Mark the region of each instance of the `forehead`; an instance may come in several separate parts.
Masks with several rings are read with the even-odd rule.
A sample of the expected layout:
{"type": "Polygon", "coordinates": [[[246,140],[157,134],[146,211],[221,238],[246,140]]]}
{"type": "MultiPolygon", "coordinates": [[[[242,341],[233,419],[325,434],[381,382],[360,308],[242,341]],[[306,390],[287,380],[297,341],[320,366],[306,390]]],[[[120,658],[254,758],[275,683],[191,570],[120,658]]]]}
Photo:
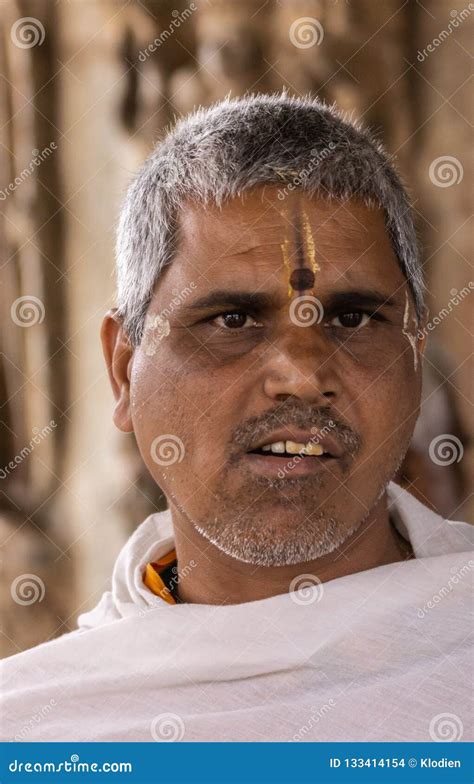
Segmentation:
{"type": "Polygon", "coordinates": [[[280,190],[274,185],[253,190],[226,202],[221,208],[188,203],[181,212],[179,230],[179,247],[175,258],[164,274],[162,280],[173,285],[185,284],[191,280],[207,288],[247,282],[258,288],[271,281],[273,285],[282,279],[285,267],[282,246],[286,245],[291,263],[297,263],[297,233],[304,224],[303,246],[308,251],[308,242],[312,245],[319,268],[318,279],[320,285],[336,284],[340,280],[348,283],[384,281],[390,288],[400,286],[404,280],[385,228],[383,210],[369,209],[363,203],[353,200],[344,202],[308,196],[302,192],[290,192],[283,201],[279,197],[280,190]]]}

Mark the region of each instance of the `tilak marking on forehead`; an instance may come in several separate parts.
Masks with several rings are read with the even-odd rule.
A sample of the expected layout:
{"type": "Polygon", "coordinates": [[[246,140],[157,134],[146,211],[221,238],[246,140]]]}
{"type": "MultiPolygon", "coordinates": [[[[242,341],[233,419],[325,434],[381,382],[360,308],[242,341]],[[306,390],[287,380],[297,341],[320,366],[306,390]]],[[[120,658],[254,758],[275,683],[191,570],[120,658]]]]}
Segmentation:
{"type": "Polygon", "coordinates": [[[305,291],[315,288],[315,275],[320,269],[315,257],[315,245],[307,213],[303,210],[295,210],[292,221],[294,236],[296,264],[293,268],[290,262],[290,240],[286,237],[281,246],[284,264],[288,272],[288,295],[290,298],[295,290],[300,295],[305,291]]]}
{"type": "Polygon", "coordinates": [[[315,245],[313,236],[308,216],[305,210],[303,210],[303,225],[307,249],[307,252],[309,260],[313,273],[316,274],[316,272],[320,271],[320,267],[316,260],[316,256],[315,245]]]}
{"type": "Polygon", "coordinates": [[[292,272],[290,276],[290,286],[301,295],[305,290],[313,288],[315,280],[314,272],[307,264],[305,253],[305,246],[303,238],[301,223],[301,217],[299,211],[295,211],[293,218],[294,233],[296,250],[296,267],[292,272]]]}
{"type": "Polygon", "coordinates": [[[291,267],[289,257],[290,242],[288,238],[285,237],[284,241],[281,245],[283,260],[285,268],[288,274],[288,297],[292,297],[292,288],[290,284],[291,271],[291,267]]]}

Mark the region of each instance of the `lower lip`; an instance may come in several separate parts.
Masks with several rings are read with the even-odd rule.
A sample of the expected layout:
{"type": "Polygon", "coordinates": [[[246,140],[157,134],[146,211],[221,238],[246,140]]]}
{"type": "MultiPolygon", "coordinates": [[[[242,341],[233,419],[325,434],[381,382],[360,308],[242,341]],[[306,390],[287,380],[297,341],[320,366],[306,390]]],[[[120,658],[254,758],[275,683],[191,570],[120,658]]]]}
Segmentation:
{"type": "Polygon", "coordinates": [[[270,456],[252,453],[248,453],[243,456],[244,464],[257,475],[275,478],[283,478],[282,471],[285,479],[298,476],[314,475],[326,471],[332,471],[337,462],[338,458],[332,457],[324,458],[317,456],[308,456],[302,457],[295,455],[292,457],[274,455],[270,456]]]}

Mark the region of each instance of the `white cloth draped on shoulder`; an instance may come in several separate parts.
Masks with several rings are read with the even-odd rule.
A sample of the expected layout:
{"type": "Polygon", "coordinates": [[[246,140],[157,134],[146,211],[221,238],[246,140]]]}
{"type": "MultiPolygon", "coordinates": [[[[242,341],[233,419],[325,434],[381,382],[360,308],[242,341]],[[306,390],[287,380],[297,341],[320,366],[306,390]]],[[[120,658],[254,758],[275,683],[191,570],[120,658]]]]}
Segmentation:
{"type": "Polygon", "coordinates": [[[142,582],[145,565],[173,549],[173,533],[169,511],[149,516],[137,529],[120,552],[114,569],[111,588],[93,610],[79,617],[79,629],[2,662],[0,735],[2,740],[47,741],[390,741],[473,740],[472,705],[468,697],[472,656],[469,640],[472,623],[473,526],[441,519],[393,482],[388,487],[389,511],[400,533],[411,542],[416,559],[383,566],[268,599],[228,606],[186,604],[170,605],[152,593],[142,582]]]}

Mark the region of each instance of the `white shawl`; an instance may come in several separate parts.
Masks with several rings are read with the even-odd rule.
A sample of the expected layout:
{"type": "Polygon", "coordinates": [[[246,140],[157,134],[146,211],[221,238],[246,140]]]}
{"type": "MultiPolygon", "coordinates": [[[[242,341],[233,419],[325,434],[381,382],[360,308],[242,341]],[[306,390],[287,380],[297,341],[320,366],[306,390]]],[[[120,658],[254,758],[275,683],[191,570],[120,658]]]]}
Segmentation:
{"type": "Polygon", "coordinates": [[[305,591],[293,592],[258,601],[228,606],[185,604],[171,606],[152,594],[141,581],[145,564],[167,553],[174,546],[170,511],[149,516],[131,536],[116,560],[111,587],[94,610],[79,617],[79,629],[2,662],[0,739],[32,741],[394,741],[473,740],[469,696],[471,583],[474,564],[472,549],[473,526],[441,519],[392,482],[388,487],[389,509],[401,534],[410,540],[416,559],[391,564],[333,580],[305,591]]]}

